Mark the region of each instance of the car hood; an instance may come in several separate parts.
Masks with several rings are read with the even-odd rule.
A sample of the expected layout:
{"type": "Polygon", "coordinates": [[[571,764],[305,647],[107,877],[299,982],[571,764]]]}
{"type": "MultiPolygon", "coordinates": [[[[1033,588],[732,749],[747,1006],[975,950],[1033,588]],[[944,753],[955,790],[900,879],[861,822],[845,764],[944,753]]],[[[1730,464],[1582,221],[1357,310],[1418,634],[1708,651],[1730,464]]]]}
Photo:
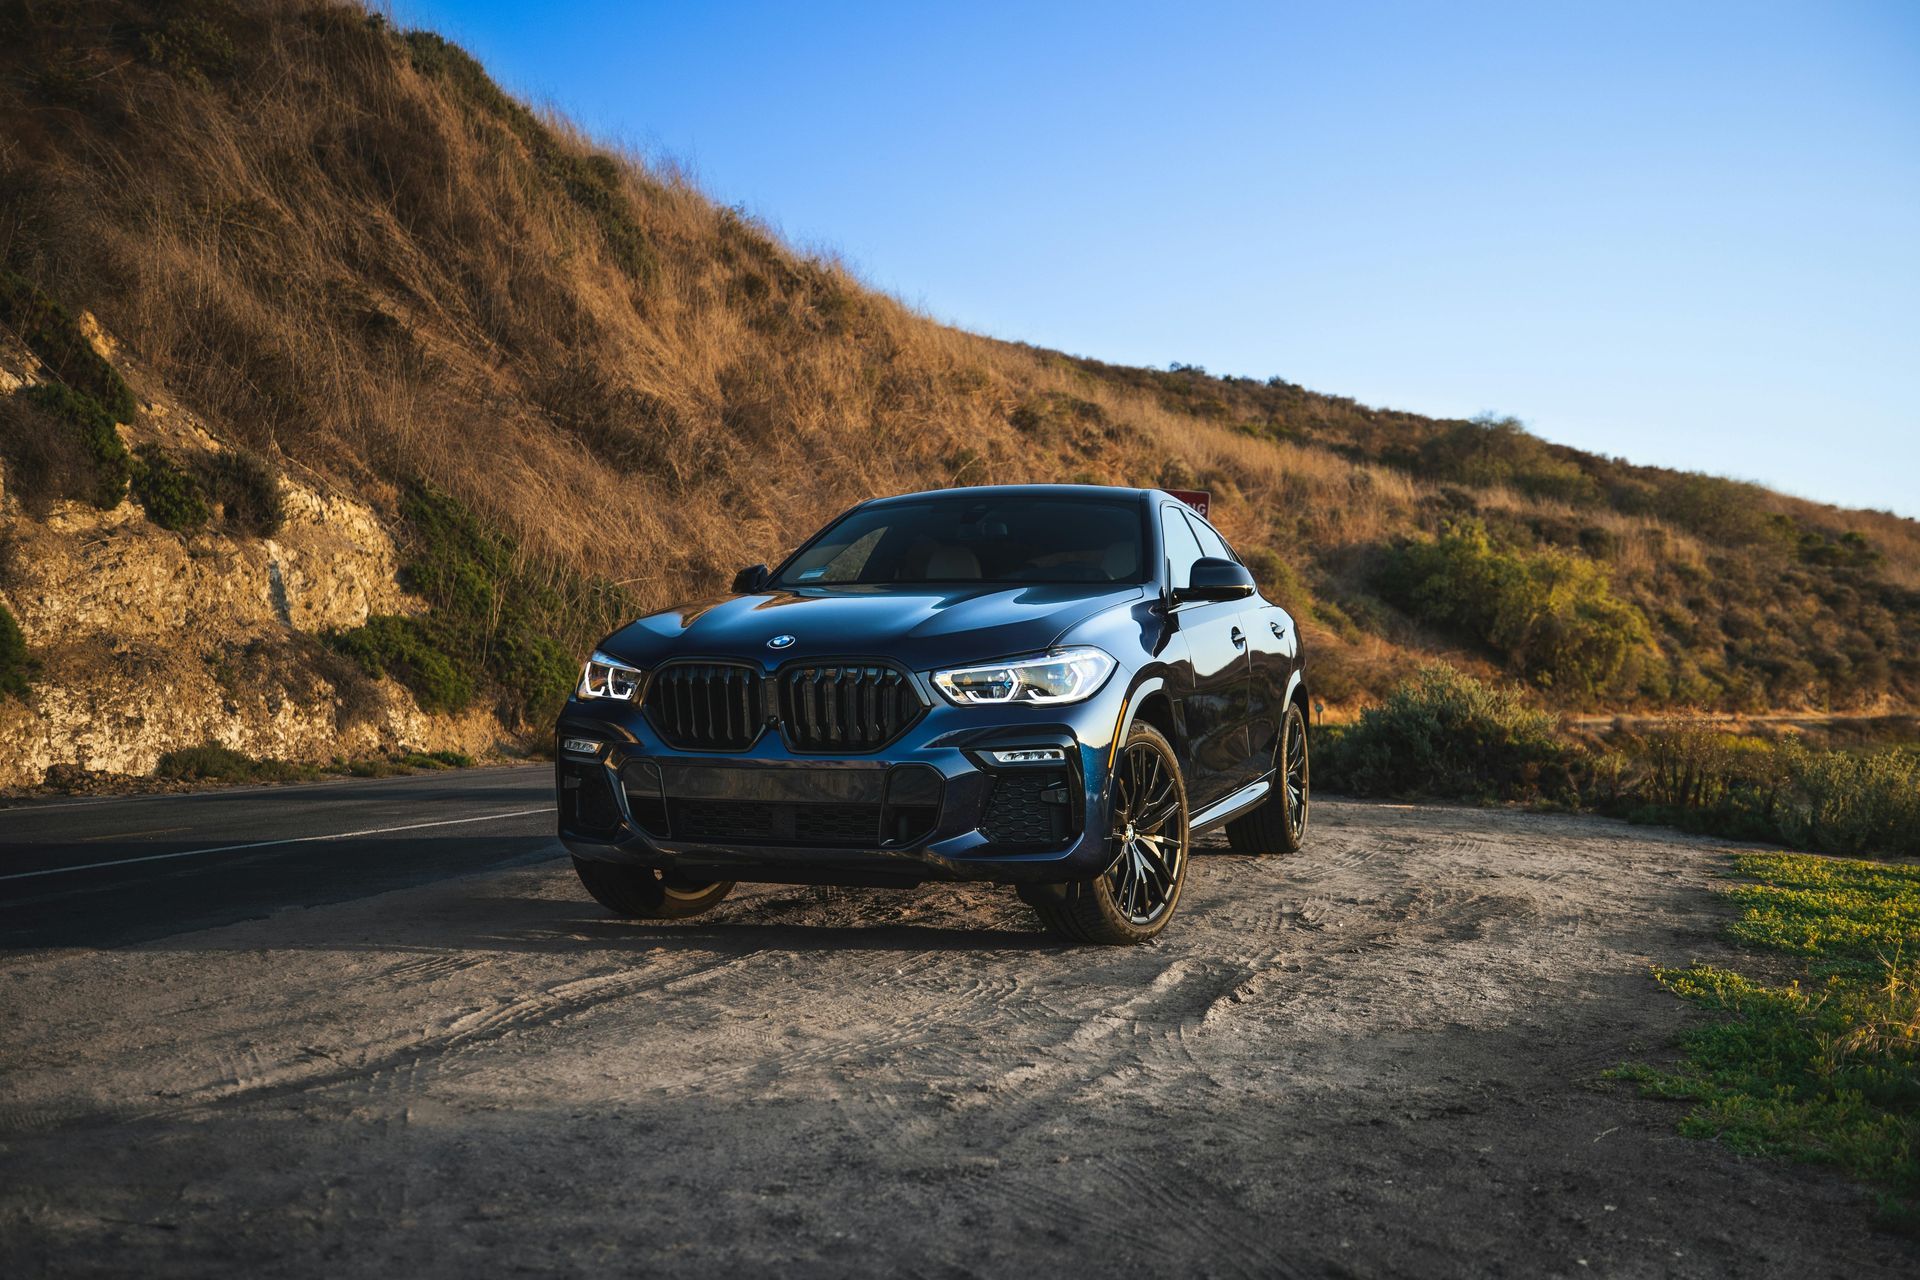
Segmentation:
{"type": "Polygon", "coordinates": [[[1045,650],[1073,627],[1098,613],[1142,599],[1145,589],[1136,585],[1100,588],[1083,585],[986,585],[962,587],[874,587],[804,588],[730,597],[701,605],[678,608],[640,618],[606,639],[601,648],[641,667],[677,658],[737,659],[773,666],[793,659],[845,657],[888,658],[918,671],[1045,650]],[[776,648],[769,641],[791,635],[792,641],[776,648]]]}

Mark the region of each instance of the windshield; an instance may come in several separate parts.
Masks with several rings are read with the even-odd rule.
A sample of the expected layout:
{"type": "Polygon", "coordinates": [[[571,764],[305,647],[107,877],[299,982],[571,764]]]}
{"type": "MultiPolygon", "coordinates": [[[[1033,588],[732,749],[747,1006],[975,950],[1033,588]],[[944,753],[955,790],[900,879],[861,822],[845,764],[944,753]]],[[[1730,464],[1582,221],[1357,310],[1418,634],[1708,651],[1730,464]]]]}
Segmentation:
{"type": "Polygon", "coordinates": [[[800,552],[775,581],[783,587],[871,584],[974,582],[1037,583],[1137,583],[1146,579],[1143,549],[1144,506],[1138,500],[1106,498],[984,498],[957,496],[862,507],[827,528],[800,552]]]}

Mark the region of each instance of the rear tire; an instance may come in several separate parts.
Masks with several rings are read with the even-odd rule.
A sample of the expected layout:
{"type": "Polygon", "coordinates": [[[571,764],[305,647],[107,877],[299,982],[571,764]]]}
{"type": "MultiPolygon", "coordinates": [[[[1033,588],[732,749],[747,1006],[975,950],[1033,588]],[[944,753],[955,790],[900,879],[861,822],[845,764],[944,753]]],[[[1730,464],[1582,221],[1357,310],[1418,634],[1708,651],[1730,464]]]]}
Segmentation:
{"type": "Polygon", "coordinates": [[[1226,824],[1229,845],[1234,851],[1246,853],[1296,853],[1304,844],[1310,800],[1309,787],[1310,778],[1306,719],[1298,703],[1290,703],[1283,721],[1278,767],[1269,796],[1256,809],[1226,824]]]}
{"type": "Polygon", "coordinates": [[[731,892],[735,882],[687,883],[673,875],[642,866],[586,860],[574,856],[573,864],[580,881],[595,901],[619,917],[634,919],[681,919],[698,915],[717,905],[731,892]]]}
{"type": "Polygon", "coordinates": [[[1135,723],[1119,756],[1113,779],[1111,864],[1093,879],[1057,886],[1022,887],[1021,894],[1052,931],[1071,941],[1101,945],[1135,945],[1159,935],[1173,915],[1183,888],[1189,853],[1189,813],[1184,781],[1171,745],[1151,724],[1135,723]]]}

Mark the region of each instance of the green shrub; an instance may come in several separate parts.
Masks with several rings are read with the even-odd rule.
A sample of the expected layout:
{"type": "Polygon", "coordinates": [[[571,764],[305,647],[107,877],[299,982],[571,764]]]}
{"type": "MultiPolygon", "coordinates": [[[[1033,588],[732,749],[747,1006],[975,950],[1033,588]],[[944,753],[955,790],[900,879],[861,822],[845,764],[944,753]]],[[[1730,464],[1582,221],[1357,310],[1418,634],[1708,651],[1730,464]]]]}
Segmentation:
{"type": "Polygon", "coordinates": [[[52,424],[52,429],[65,431],[85,458],[87,487],[84,493],[61,492],[58,497],[85,497],[99,508],[111,510],[125,498],[133,467],[112,415],[93,397],[62,384],[44,384],[19,393],[52,424]]]}
{"type": "Polygon", "coordinates": [[[1324,727],[1318,733],[1315,780],[1331,791],[1367,796],[1426,796],[1482,800],[1569,800],[1577,798],[1575,751],[1555,737],[1553,718],[1526,705],[1514,691],[1484,683],[1443,664],[1433,664],[1394,689],[1382,705],[1365,710],[1353,725],[1324,727]]]}
{"type": "Polygon", "coordinates": [[[139,447],[133,464],[131,490],[153,522],[169,530],[189,532],[204,526],[212,515],[205,491],[197,477],[177,465],[156,445],[149,444],[139,447]]]}
{"type": "Polygon", "coordinates": [[[1629,745],[1640,775],[1620,801],[1626,816],[1738,839],[1759,840],[1839,854],[1920,855],[1920,754],[1907,746],[1858,751],[1812,748],[1797,741],[1773,742],[1695,728],[1659,731],[1629,745]]]}
{"type": "Polygon", "coordinates": [[[12,329],[63,386],[91,399],[116,422],[132,422],[137,404],[131,390],[115,369],[95,351],[72,314],[39,287],[11,271],[0,269],[0,323],[12,329]]]}
{"type": "Polygon", "coordinates": [[[1659,482],[1651,503],[1653,513],[1704,538],[1735,547],[1767,542],[1775,533],[1767,512],[1768,492],[1757,485],[1696,473],[1665,473],[1659,482]]]}
{"type": "Polygon", "coordinates": [[[30,678],[33,670],[24,635],[12,613],[4,605],[0,605],[0,697],[24,697],[28,691],[30,678]]]}
{"type": "Polygon", "coordinates": [[[424,618],[374,617],[363,627],[332,637],[332,643],[374,675],[392,674],[412,690],[424,709],[446,711],[463,709],[483,686],[500,693],[499,712],[508,720],[544,720],[557,712],[577,677],[579,652],[626,614],[624,597],[618,591],[524,561],[514,541],[449,496],[417,485],[403,497],[401,513],[408,535],[402,582],[431,606],[424,618]]]}
{"type": "Polygon", "coordinates": [[[377,677],[389,675],[408,687],[422,709],[431,712],[460,711],[472,701],[475,681],[460,661],[438,647],[431,622],[419,618],[393,615],[374,615],[363,626],[331,637],[337,649],[358,661],[367,672],[377,677]]]}
{"type": "Polygon", "coordinates": [[[1314,616],[1317,610],[1312,590],[1294,565],[1265,545],[1240,548],[1243,559],[1265,598],[1283,607],[1298,620],[1314,616]]]}
{"type": "Polygon", "coordinates": [[[6,492],[21,502],[28,513],[44,520],[57,500],[93,500],[96,494],[96,470],[92,451],[72,424],[48,412],[34,395],[20,393],[0,397],[0,456],[6,462],[6,492]]]}
{"type": "Polygon", "coordinates": [[[163,754],[156,765],[155,776],[186,781],[258,782],[299,780],[315,777],[319,771],[312,767],[279,760],[258,760],[220,744],[210,742],[199,746],[177,749],[163,754]]]}
{"type": "Polygon", "coordinates": [[[204,482],[213,499],[220,504],[223,522],[232,531],[270,537],[282,528],[286,519],[285,503],[273,468],[256,454],[243,450],[232,450],[210,455],[204,467],[204,482]]]}
{"type": "Polygon", "coordinates": [[[1577,451],[1550,444],[1527,432],[1521,422],[1509,417],[1484,417],[1468,422],[1449,423],[1434,433],[1419,450],[1420,471],[1434,480],[1449,480],[1481,488],[1505,485],[1533,497],[1586,505],[1598,504],[1602,496],[1598,482],[1579,465],[1577,451]]]}
{"type": "Polygon", "coordinates": [[[410,751],[398,757],[398,762],[410,769],[441,770],[474,767],[474,759],[463,752],[442,750],[428,752],[410,751]]]}
{"type": "Polygon", "coordinates": [[[170,17],[157,27],[141,34],[139,44],[140,51],[145,60],[196,85],[205,86],[210,77],[225,75],[232,71],[236,58],[235,42],[228,32],[201,14],[181,13],[170,17]]]}
{"type": "Polygon", "coordinates": [[[1449,526],[1437,539],[1404,541],[1391,551],[1376,580],[1384,595],[1417,618],[1488,646],[1533,683],[1575,699],[1590,699],[1622,685],[1629,672],[1629,660],[1650,643],[1650,628],[1638,609],[1614,596],[1605,568],[1582,556],[1549,547],[1532,553],[1494,547],[1477,520],[1449,526]]]}

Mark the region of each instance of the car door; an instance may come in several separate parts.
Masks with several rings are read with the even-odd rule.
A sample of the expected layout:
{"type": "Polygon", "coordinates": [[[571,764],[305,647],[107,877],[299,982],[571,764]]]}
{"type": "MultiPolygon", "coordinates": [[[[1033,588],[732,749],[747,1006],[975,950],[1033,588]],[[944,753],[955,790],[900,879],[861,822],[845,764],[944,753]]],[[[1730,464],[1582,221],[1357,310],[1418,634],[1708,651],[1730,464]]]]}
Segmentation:
{"type": "MultiPolygon", "coordinates": [[[[1177,690],[1188,749],[1188,789],[1191,806],[1196,810],[1228,794],[1244,783],[1248,756],[1247,713],[1249,673],[1241,601],[1180,603],[1170,611],[1170,621],[1186,642],[1190,662],[1177,690]]],[[[1162,543],[1167,561],[1168,582],[1175,588],[1187,586],[1193,563],[1204,553],[1182,507],[1169,503],[1161,508],[1162,543]]]]}
{"type": "MultiPolygon", "coordinates": [[[[1272,625],[1272,616],[1279,613],[1256,594],[1237,603],[1236,626],[1239,635],[1236,643],[1245,654],[1248,678],[1245,717],[1247,753],[1232,769],[1235,789],[1258,779],[1271,769],[1280,714],[1279,701],[1284,697],[1287,670],[1274,667],[1275,649],[1285,640],[1272,625]],[[1277,678],[1280,687],[1272,687],[1277,678]]],[[[1241,563],[1240,558],[1202,515],[1190,510],[1184,512],[1204,555],[1241,563]]]]}

